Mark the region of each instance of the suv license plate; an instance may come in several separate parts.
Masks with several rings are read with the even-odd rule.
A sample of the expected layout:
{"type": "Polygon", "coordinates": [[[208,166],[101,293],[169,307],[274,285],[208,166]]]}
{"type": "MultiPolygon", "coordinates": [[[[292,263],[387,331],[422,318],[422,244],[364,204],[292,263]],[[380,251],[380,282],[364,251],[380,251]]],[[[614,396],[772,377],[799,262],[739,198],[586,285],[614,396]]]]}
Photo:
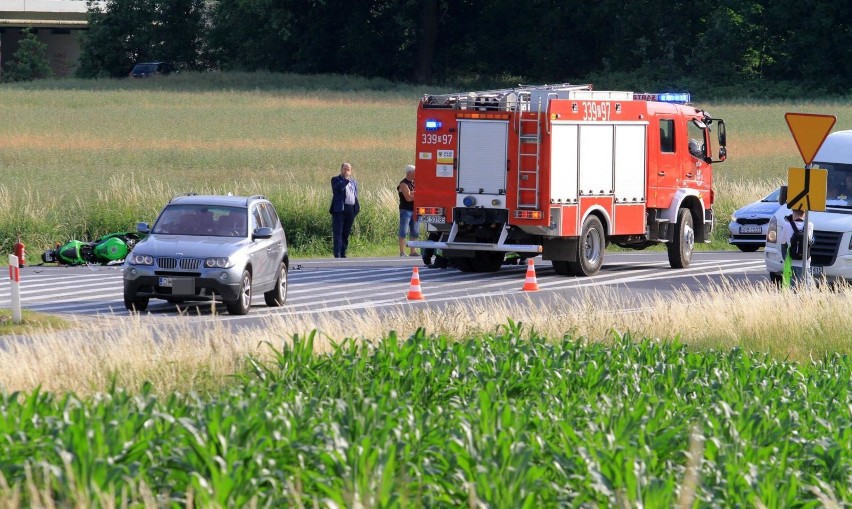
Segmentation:
{"type": "Polygon", "coordinates": [[[823,272],[823,266],[812,266],[808,268],[810,269],[810,271],[813,276],[822,276],[823,272]]]}
{"type": "Polygon", "coordinates": [[[762,230],[761,226],[757,225],[749,225],[745,226],[741,226],[739,230],[740,234],[761,234],[762,230]]]}
{"type": "Polygon", "coordinates": [[[172,295],[191,295],[195,293],[195,282],[193,278],[183,277],[159,277],[159,286],[165,288],[172,288],[172,295]]]}

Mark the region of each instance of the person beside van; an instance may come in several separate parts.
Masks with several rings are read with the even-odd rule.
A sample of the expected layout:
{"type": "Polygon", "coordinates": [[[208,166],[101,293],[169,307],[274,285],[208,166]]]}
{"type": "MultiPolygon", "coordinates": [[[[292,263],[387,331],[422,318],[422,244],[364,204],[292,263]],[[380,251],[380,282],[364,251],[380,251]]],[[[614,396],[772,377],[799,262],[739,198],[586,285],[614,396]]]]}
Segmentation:
{"type": "MultiPolygon", "coordinates": [[[[795,260],[799,261],[803,260],[804,244],[804,210],[797,209],[791,211],[791,214],[784,216],[781,234],[779,240],[781,247],[782,259],[786,260],[789,257],[791,261],[795,260]]],[[[807,230],[808,246],[808,260],[810,260],[811,253],[810,246],[812,246],[814,241],[814,227],[813,223],[809,221],[807,230]]],[[[801,277],[803,262],[797,266],[792,264],[792,276],[797,279],[801,277]]]]}

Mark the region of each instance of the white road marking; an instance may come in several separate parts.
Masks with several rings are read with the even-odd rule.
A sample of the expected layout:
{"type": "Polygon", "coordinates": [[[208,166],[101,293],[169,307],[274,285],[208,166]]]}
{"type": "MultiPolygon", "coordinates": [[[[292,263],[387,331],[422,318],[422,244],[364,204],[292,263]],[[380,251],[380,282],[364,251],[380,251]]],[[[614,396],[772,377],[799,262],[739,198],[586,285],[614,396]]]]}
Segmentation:
{"type": "MultiPolygon", "coordinates": [[[[406,299],[412,273],[412,265],[390,264],[386,267],[367,267],[355,264],[331,267],[313,267],[308,261],[294,264],[290,272],[287,304],[280,308],[269,308],[264,305],[262,295],[254,295],[251,317],[274,315],[288,316],[309,312],[365,309],[417,304],[406,299]]],[[[24,309],[54,313],[126,316],[123,300],[121,267],[94,267],[86,270],[53,267],[32,269],[22,275],[21,296],[24,309]]],[[[609,261],[598,275],[590,278],[556,275],[549,262],[538,261],[536,267],[538,287],[544,292],[645,282],[695,279],[700,277],[765,272],[763,259],[696,259],[687,269],[671,269],[665,261],[652,261],[645,257],[628,258],[613,256],[618,262],[609,261]]],[[[451,269],[446,270],[421,268],[419,272],[421,287],[427,302],[445,302],[476,298],[521,296],[527,265],[505,266],[497,273],[464,273],[451,269]]],[[[175,305],[152,299],[148,309],[160,316],[180,316],[175,310],[175,305]]],[[[9,279],[0,279],[0,307],[10,307],[9,279]]],[[[212,317],[219,320],[239,320],[247,317],[218,314],[212,317]]],[[[202,303],[197,306],[202,310],[210,305],[202,303]]]]}

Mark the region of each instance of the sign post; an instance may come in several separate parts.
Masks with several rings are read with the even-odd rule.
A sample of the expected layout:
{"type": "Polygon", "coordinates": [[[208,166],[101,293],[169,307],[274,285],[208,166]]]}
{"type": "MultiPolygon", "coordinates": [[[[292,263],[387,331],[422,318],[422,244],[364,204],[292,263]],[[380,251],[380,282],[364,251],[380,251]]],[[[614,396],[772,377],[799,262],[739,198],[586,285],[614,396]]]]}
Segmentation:
{"type": "Polygon", "coordinates": [[[22,319],[20,297],[20,275],[19,260],[17,256],[13,255],[9,255],[9,270],[10,280],[12,317],[13,323],[17,324],[21,323],[22,319]]]}
{"type": "Polygon", "coordinates": [[[785,120],[793,136],[805,164],[805,168],[789,168],[788,173],[788,197],[787,206],[792,210],[804,210],[802,277],[805,284],[809,286],[813,284],[810,268],[810,254],[809,237],[810,225],[809,214],[811,210],[824,211],[827,191],[827,170],[812,169],[813,160],[836,121],[837,116],[801,113],[785,113],[785,120]]]}

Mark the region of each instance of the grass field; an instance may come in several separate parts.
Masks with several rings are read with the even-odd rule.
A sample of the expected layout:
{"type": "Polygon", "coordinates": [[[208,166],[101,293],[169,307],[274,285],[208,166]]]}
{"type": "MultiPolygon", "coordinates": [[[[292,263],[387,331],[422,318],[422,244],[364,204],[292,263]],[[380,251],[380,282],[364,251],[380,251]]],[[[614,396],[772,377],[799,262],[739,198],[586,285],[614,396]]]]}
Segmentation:
{"type": "MultiPolygon", "coordinates": [[[[233,331],[220,323],[201,331],[176,320],[157,337],[146,315],[31,320],[30,328],[0,342],[0,507],[589,507],[846,507],[852,500],[852,393],[850,389],[852,342],[852,289],[843,287],[781,292],[769,284],[745,287],[725,283],[695,292],[682,290],[635,308],[615,290],[590,290],[571,302],[557,297],[541,306],[512,307],[499,299],[450,311],[401,305],[392,311],[268,318],[261,329],[233,331]]],[[[363,189],[364,212],[355,224],[354,252],[361,255],[395,253],[395,185],[413,155],[415,107],[423,90],[355,78],[210,73],[163,80],[52,81],[0,87],[0,109],[15,122],[0,123],[0,251],[7,253],[20,233],[32,257],[59,239],[88,238],[151,219],[173,194],[189,191],[266,193],[278,207],[297,255],[328,254],[328,181],[344,159],[352,162],[363,189]]],[[[837,129],[852,128],[852,103],[744,104],[733,102],[701,105],[728,122],[729,160],[715,167],[717,230],[712,247],[722,249],[729,212],[773,190],[801,160],[784,121],[785,111],[837,114],[837,129]]]]}

